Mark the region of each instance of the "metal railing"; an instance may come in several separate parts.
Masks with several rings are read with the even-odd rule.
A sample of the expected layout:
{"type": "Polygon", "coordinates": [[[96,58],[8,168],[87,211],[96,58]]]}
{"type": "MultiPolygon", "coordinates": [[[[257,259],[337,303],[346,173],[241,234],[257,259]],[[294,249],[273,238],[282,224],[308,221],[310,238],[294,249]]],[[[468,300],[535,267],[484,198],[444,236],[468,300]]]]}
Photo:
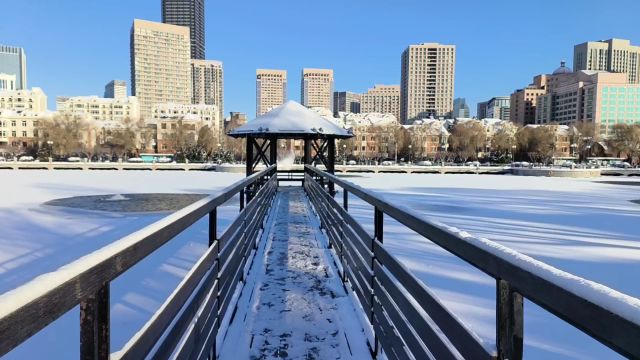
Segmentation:
{"type": "Polygon", "coordinates": [[[398,207],[372,192],[313,167],[307,165],[304,186],[340,263],[342,280],[352,289],[364,311],[375,336],[370,347],[375,355],[381,348],[388,358],[396,359],[433,357],[437,359],[521,359],[523,354],[523,297],[531,301],[617,352],[631,358],[640,358],[640,314],[637,309],[638,300],[603,287],[584,285],[590,282],[560,271],[542,263],[488,241],[473,241],[465,238],[441,225],[426,220],[410,210],[398,207]],[[437,299],[429,288],[419,280],[389,252],[383,244],[384,215],[390,217],[475,267],[496,280],[496,347],[488,347],[437,299]],[[354,195],[374,207],[374,235],[370,236],[348,212],[349,193],[354,195]],[[329,182],[343,189],[343,202],[342,207],[324,187],[329,182]],[[574,279],[581,286],[568,285],[562,277],[574,279]]]}
{"type": "Polygon", "coordinates": [[[80,359],[117,359],[166,358],[173,354],[179,358],[200,359],[215,358],[216,348],[215,342],[221,322],[229,315],[236,288],[243,285],[247,265],[257,248],[264,222],[277,188],[277,173],[274,165],[226,188],[218,194],[205,198],[107,246],[52,273],[43,275],[16,289],[0,296],[0,356],[4,355],[76,306],[80,304],[80,359]],[[200,219],[208,215],[209,247],[169,297],[137,334],[120,351],[110,354],[110,282],[200,219]],[[240,193],[240,213],[219,238],[217,235],[217,208],[240,193]]]}

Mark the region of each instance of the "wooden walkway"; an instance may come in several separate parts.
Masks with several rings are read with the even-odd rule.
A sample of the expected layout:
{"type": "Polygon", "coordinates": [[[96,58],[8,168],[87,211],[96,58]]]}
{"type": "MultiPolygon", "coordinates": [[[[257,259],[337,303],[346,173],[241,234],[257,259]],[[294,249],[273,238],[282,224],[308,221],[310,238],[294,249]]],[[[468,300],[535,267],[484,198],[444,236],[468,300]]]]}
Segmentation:
{"type": "Polygon", "coordinates": [[[268,237],[263,253],[259,253],[238,306],[238,311],[233,320],[223,344],[220,359],[265,359],[278,358],[301,359],[356,359],[370,358],[365,338],[350,298],[346,293],[330,262],[330,256],[315,218],[310,212],[310,206],[302,188],[281,188],[274,204],[276,213],[274,219],[266,230],[268,237]]]}

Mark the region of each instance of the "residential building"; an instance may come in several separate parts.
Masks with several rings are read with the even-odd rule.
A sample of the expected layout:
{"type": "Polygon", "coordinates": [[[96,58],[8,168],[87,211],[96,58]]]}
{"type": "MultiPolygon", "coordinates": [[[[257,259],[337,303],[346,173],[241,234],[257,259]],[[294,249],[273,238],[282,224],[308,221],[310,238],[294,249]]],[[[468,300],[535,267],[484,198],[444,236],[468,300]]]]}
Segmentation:
{"type": "Polygon", "coordinates": [[[605,71],[627,74],[628,83],[633,84],[640,84],[640,46],[631,45],[630,40],[617,39],[613,38],[608,40],[592,41],[579,44],[574,46],[574,71],[584,70],[605,71]]]}
{"type": "Polygon", "coordinates": [[[411,45],[402,53],[401,72],[400,116],[402,123],[408,124],[413,120],[432,117],[446,117],[453,111],[453,102],[455,73],[456,47],[452,45],[444,45],[436,43],[424,43],[416,45],[411,45]]]}
{"type": "Polygon", "coordinates": [[[262,69],[256,69],[256,117],[261,115],[284,103],[287,98],[287,70],[262,69]]]}
{"type": "Polygon", "coordinates": [[[131,61],[132,95],[137,97],[140,104],[141,116],[148,120],[152,115],[152,107],[156,104],[167,103],[190,104],[192,99],[192,90],[190,56],[190,45],[189,28],[185,27],[136,19],[131,30],[131,61]]]}
{"type": "Polygon", "coordinates": [[[45,111],[39,112],[30,110],[18,112],[14,110],[0,109],[0,151],[7,151],[19,153],[28,148],[34,146],[37,142],[37,135],[38,121],[49,118],[53,116],[52,112],[45,111]]]}
{"type": "Polygon", "coordinates": [[[0,73],[0,91],[12,91],[17,90],[16,87],[16,76],[12,74],[10,74],[0,73]]]}
{"type": "Polygon", "coordinates": [[[162,0],[162,23],[188,27],[190,30],[190,57],[193,59],[205,59],[205,0],[162,0]]]}
{"type": "Polygon", "coordinates": [[[399,122],[400,120],[400,85],[376,85],[372,88],[368,89],[366,93],[362,94],[362,96],[360,108],[362,113],[374,113],[393,114],[399,122]]]}
{"type": "Polygon", "coordinates": [[[361,94],[354,93],[352,92],[345,91],[341,92],[333,92],[333,111],[335,116],[337,116],[339,112],[356,113],[360,113],[361,109],[361,94]]]}
{"type": "Polygon", "coordinates": [[[0,73],[16,76],[14,90],[22,90],[27,89],[27,73],[26,56],[23,48],[8,46],[4,45],[0,45],[0,73]]]}
{"type": "Polygon", "coordinates": [[[63,102],[57,102],[57,111],[63,114],[82,117],[89,120],[102,121],[110,121],[121,122],[126,119],[138,120],[140,117],[140,107],[136,97],[112,98],[100,98],[96,96],[78,96],[76,97],[69,97],[63,102]]]}
{"type": "Polygon", "coordinates": [[[215,105],[219,111],[219,119],[223,119],[224,89],[224,80],[223,65],[221,61],[211,60],[205,60],[191,59],[192,83],[192,104],[198,104],[215,105]]]}
{"type": "Polygon", "coordinates": [[[602,71],[583,70],[573,73],[556,70],[549,78],[550,85],[548,93],[537,98],[536,115],[536,124],[549,124],[572,125],[581,122],[593,123],[601,135],[605,136],[609,135],[615,124],[640,124],[640,84],[629,84],[627,74],[602,71]]]}
{"type": "Polygon", "coordinates": [[[329,69],[320,69],[306,68],[302,70],[301,89],[301,103],[308,108],[317,107],[321,107],[333,111],[333,103],[334,81],[333,70],[329,69]]]}
{"type": "Polygon", "coordinates": [[[405,125],[405,127],[408,131],[410,140],[412,160],[414,161],[424,159],[433,159],[436,157],[437,153],[443,151],[443,145],[447,143],[450,134],[446,127],[446,122],[442,120],[426,119],[415,121],[413,125],[405,125]]]}
{"type": "Polygon", "coordinates": [[[230,112],[230,116],[226,122],[225,120],[225,133],[226,133],[234,129],[244,125],[246,124],[248,120],[246,114],[241,112],[230,112]]]}
{"type": "Polygon", "coordinates": [[[14,110],[18,113],[21,113],[25,111],[36,112],[43,112],[47,111],[47,97],[41,88],[35,87],[29,90],[0,91],[0,109],[14,110]]]}
{"type": "Polygon", "coordinates": [[[525,88],[516,90],[510,97],[510,120],[516,124],[520,125],[535,124],[535,119],[537,100],[538,96],[546,95],[547,89],[547,75],[539,75],[534,78],[532,83],[525,88]]]}
{"type": "Polygon", "coordinates": [[[505,120],[510,120],[510,96],[499,96],[491,99],[487,102],[486,113],[486,118],[498,119],[505,120]]]}
{"type": "Polygon", "coordinates": [[[125,80],[111,80],[105,87],[104,98],[114,98],[118,99],[127,97],[127,86],[125,80]]]}
{"type": "Polygon", "coordinates": [[[456,119],[457,118],[469,118],[470,116],[470,110],[465,98],[455,98],[453,104],[453,109],[451,117],[452,118],[456,119]]]}
{"type": "Polygon", "coordinates": [[[153,118],[152,122],[156,124],[157,128],[157,149],[159,153],[171,153],[176,151],[176,132],[180,127],[183,132],[183,139],[193,143],[197,142],[199,130],[206,125],[219,142],[220,126],[219,112],[216,105],[196,104],[183,104],[166,103],[162,104],[156,104],[153,108],[153,118]]]}

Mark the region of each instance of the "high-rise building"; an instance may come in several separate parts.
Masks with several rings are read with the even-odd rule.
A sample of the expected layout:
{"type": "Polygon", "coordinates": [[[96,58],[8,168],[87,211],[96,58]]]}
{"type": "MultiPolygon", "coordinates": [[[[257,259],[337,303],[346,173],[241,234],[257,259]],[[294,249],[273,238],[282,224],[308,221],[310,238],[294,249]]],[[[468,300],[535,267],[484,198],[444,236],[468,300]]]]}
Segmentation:
{"type": "Polygon", "coordinates": [[[11,91],[16,90],[16,77],[14,74],[10,74],[0,73],[0,91],[11,91]]]}
{"type": "Polygon", "coordinates": [[[204,0],[162,0],[162,23],[189,27],[190,31],[191,59],[205,59],[205,9],[204,0]]]}
{"type": "Polygon", "coordinates": [[[356,113],[360,113],[361,109],[361,94],[354,93],[352,92],[344,91],[342,92],[334,92],[333,104],[333,108],[334,116],[337,116],[339,112],[356,113]]]}
{"type": "Polygon", "coordinates": [[[510,120],[516,124],[520,125],[535,124],[535,115],[538,95],[539,96],[545,95],[547,91],[547,75],[539,75],[534,78],[532,83],[523,89],[519,89],[512,93],[510,99],[510,120]]]}
{"type": "Polygon", "coordinates": [[[400,85],[375,85],[374,88],[370,88],[362,95],[361,106],[361,113],[376,113],[391,114],[395,116],[398,122],[400,118],[400,85]]]}
{"type": "Polygon", "coordinates": [[[219,119],[223,119],[224,89],[224,80],[223,65],[222,61],[191,59],[192,85],[192,104],[197,104],[216,105],[219,111],[219,119]]]}
{"type": "Polygon", "coordinates": [[[0,73],[11,75],[15,75],[16,79],[15,88],[14,90],[20,90],[27,89],[27,79],[26,56],[23,48],[0,45],[0,73]]]}
{"type": "Polygon", "coordinates": [[[302,70],[301,89],[301,103],[307,107],[321,107],[333,112],[333,98],[334,84],[333,69],[318,69],[306,68],[302,70]]]}
{"type": "Polygon", "coordinates": [[[127,96],[127,86],[125,80],[111,80],[105,87],[104,98],[115,98],[113,99],[126,98],[127,96]]]}
{"type": "Polygon", "coordinates": [[[185,27],[136,19],[131,30],[131,63],[132,95],[139,99],[141,116],[145,119],[151,119],[153,105],[163,103],[190,104],[192,99],[189,28],[185,27]]]}
{"type": "Polygon", "coordinates": [[[416,45],[411,45],[402,53],[401,70],[401,93],[400,114],[402,123],[407,123],[413,120],[424,118],[449,116],[453,108],[453,104],[455,73],[456,49],[455,45],[444,45],[436,43],[425,43],[416,45]]]}
{"type": "Polygon", "coordinates": [[[260,69],[256,69],[256,116],[259,116],[284,103],[287,98],[287,70],[260,69]]]}
{"type": "Polygon", "coordinates": [[[486,102],[479,102],[477,105],[477,113],[476,117],[481,120],[487,118],[487,109],[488,101],[484,101],[486,102]]]}
{"type": "Polygon", "coordinates": [[[470,110],[465,98],[455,98],[453,104],[453,110],[452,115],[451,117],[455,119],[460,118],[469,118],[470,116],[470,110]]]}
{"type": "Polygon", "coordinates": [[[487,102],[486,113],[486,118],[506,120],[510,120],[510,96],[501,96],[497,97],[494,97],[487,102]]]}
{"type": "Polygon", "coordinates": [[[602,136],[609,136],[615,124],[640,124],[640,84],[630,84],[626,73],[615,73],[603,71],[583,70],[575,72],[567,72],[560,69],[548,76],[548,84],[553,82],[554,86],[549,86],[547,94],[538,97],[536,108],[536,124],[549,124],[572,125],[579,123],[592,123],[602,136]]]}
{"type": "Polygon", "coordinates": [[[574,46],[574,71],[585,70],[606,71],[620,73],[627,73],[629,84],[636,84],[640,83],[640,46],[635,46],[631,45],[629,40],[617,39],[613,39],[596,41],[579,44],[574,46]]]}

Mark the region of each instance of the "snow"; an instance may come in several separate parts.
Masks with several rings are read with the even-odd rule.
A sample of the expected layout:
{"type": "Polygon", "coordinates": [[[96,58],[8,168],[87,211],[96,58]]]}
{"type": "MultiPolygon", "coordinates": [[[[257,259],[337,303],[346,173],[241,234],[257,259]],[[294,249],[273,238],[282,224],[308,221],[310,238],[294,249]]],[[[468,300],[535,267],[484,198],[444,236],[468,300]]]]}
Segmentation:
{"type": "Polygon", "coordinates": [[[269,238],[264,253],[254,267],[255,273],[249,274],[254,286],[245,288],[239,302],[238,310],[228,332],[220,354],[220,359],[268,359],[272,358],[321,359],[337,358],[344,359],[363,359],[369,357],[365,339],[352,302],[343,289],[341,282],[329,262],[329,252],[325,247],[317,225],[311,221],[308,203],[301,188],[288,188],[278,194],[274,208],[277,212],[274,222],[269,229],[269,238]]]}
{"type": "MultiPolygon", "coordinates": [[[[450,231],[459,231],[476,244],[569,286],[576,294],[599,293],[597,299],[637,320],[640,285],[636,278],[640,270],[639,205],[629,201],[640,199],[640,187],[601,183],[611,179],[578,179],[478,175],[368,174],[361,176],[350,175],[348,180],[381,193],[387,198],[439,223],[450,231]],[[512,253],[510,248],[528,257],[512,253]]],[[[79,171],[1,170],[0,195],[0,294],[5,293],[43,274],[60,268],[107,245],[116,246],[115,241],[159,220],[168,214],[121,214],[75,210],[41,205],[46,201],[67,196],[166,192],[212,193],[242,178],[242,174],[196,172],[79,171]]],[[[434,292],[447,307],[488,343],[495,342],[495,280],[396,222],[385,217],[385,246],[434,292]]],[[[207,248],[207,219],[198,222],[114,281],[111,288],[112,351],[117,351],[134,335],[163,303],[207,248]]],[[[530,302],[525,302],[525,358],[564,359],[614,359],[620,357],[599,343],[530,302]]],[[[46,358],[78,358],[79,318],[77,307],[7,355],[5,359],[46,358]]],[[[373,208],[351,195],[349,210],[372,234],[373,208]]],[[[236,198],[218,210],[220,233],[239,211],[236,198]]],[[[340,303],[338,318],[355,320],[341,323],[344,327],[359,328],[356,317],[343,312],[350,308],[340,303]]],[[[634,179],[615,178],[624,183],[634,179]]],[[[331,256],[324,252],[323,262],[331,256]]],[[[265,260],[257,253],[256,261],[265,260]]]]}
{"type": "Polygon", "coordinates": [[[347,138],[353,136],[342,128],[311,110],[294,101],[290,100],[246,124],[235,129],[230,132],[230,136],[245,136],[249,134],[291,134],[296,135],[321,133],[327,135],[334,135],[338,137],[347,138]]]}
{"type": "MultiPolygon", "coordinates": [[[[591,300],[622,312],[637,321],[640,315],[640,283],[636,280],[640,269],[640,240],[638,233],[640,206],[629,201],[640,198],[637,186],[598,183],[610,179],[580,179],[476,175],[379,174],[348,178],[352,182],[375,191],[394,203],[407,208],[451,231],[460,232],[475,244],[521,265],[571,289],[576,294],[594,296],[591,300]],[[525,255],[516,254],[510,248],[525,255]]],[[[385,217],[385,245],[463,321],[488,343],[495,342],[495,280],[393,220],[385,217]]],[[[622,358],[610,350],[527,300],[525,304],[525,358],[563,359],[570,358],[583,359],[622,358]]],[[[350,195],[349,212],[373,234],[373,208],[350,195]]],[[[629,182],[633,179],[616,178],[616,181],[629,182]]]]}

